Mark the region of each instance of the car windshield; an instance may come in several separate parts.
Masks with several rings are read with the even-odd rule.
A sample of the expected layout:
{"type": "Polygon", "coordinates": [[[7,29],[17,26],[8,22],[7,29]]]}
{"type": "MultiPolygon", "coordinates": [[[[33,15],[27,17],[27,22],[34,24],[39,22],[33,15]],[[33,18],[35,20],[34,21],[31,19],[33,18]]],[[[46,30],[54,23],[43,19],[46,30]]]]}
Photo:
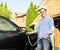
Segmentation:
{"type": "Polygon", "coordinates": [[[0,18],[0,30],[7,31],[16,31],[16,29],[11,23],[6,20],[2,18],[0,18]]]}

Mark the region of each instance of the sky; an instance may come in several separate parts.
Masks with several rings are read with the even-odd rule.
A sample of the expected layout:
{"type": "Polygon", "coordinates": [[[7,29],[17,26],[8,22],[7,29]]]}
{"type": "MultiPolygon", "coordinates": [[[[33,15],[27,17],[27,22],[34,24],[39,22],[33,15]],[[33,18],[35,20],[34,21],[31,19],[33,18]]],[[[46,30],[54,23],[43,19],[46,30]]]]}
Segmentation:
{"type": "Polygon", "coordinates": [[[0,0],[0,2],[7,3],[7,5],[10,11],[13,12],[26,12],[29,6],[31,1],[38,6],[42,0],[0,0]]]}

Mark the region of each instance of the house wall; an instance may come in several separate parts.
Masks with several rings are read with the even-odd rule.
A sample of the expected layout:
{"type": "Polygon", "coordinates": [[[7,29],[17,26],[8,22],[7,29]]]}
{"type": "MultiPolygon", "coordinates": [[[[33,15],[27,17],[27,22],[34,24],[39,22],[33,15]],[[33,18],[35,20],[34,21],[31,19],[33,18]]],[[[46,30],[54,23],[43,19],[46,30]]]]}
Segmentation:
{"type": "Polygon", "coordinates": [[[49,15],[53,17],[55,17],[59,15],[60,15],[60,0],[46,0],[45,4],[42,6],[47,6],[47,10],[49,15]]]}
{"type": "Polygon", "coordinates": [[[26,16],[22,16],[23,14],[22,15],[20,14],[21,16],[18,17],[18,15],[15,14],[13,15],[14,18],[13,18],[13,20],[19,27],[26,27],[26,16]],[[22,16],[22,17],[21,16],[22,16]]]}

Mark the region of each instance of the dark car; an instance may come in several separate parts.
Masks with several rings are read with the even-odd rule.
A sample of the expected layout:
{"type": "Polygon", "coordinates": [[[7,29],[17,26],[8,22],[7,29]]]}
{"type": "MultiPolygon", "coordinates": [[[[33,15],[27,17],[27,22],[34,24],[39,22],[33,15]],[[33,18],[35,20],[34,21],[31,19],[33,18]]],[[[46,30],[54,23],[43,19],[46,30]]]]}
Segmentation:
{"type": "MultiPolygon", "coordinates": [[[[29,43],[27,38],[26,31],[25,30],[23,30],[21,28],[19,28],[19,26],[16,25],[15,23],[13,23],[12,21],[2,16],[0,16],[0,50],[29,50],[30,49],[31,50],[31,48],[34,48],[29,43]],[[27,46],[26,44],[28,44],[27,46]],[[30,47],[30,48],[29,47],[30,47]],[[28,48],[29,48],[29,49],[28,48]]],[[[33,37],[33,36],[32,36],[33,37]]]]}

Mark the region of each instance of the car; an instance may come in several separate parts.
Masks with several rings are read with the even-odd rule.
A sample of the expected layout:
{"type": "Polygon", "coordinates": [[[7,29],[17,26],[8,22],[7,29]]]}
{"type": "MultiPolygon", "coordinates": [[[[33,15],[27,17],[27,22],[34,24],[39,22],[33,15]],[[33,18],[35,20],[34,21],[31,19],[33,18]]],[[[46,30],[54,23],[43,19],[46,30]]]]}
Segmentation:
{"type": "MultiPolygon", "coordinates": [[[[0,50],[34,50],[31,48],[35,48],[35,46],[32,46],[30,45],[26,34],[26,30],[23,30],[13,22],[7,18],[3,16],[0,16],[0,50]],[[27,44],[28,44],[28,45],[27,46],[27,44]]],[[[35,38],[38,36],[32,35],[29,36],[32,37],[36,36],[35,37],[34,40],[30,40],[32,41],[34,41],[38,38],[35,38]]],[[[33,39],[34,38],[32,38],[32,39],[33,39]]]]}

